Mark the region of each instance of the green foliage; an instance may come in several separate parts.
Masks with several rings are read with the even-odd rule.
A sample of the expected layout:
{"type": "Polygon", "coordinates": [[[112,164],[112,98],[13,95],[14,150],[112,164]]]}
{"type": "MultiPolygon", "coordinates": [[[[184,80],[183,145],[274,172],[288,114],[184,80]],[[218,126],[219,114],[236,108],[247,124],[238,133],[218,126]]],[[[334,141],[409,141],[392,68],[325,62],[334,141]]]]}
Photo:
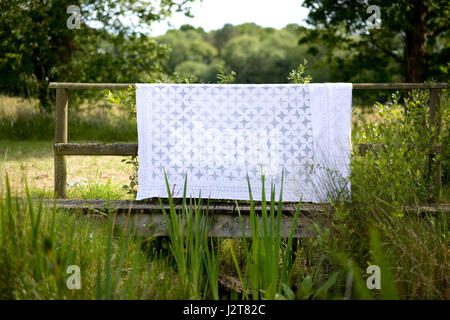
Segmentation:
{"type": "Polygon", "coordinates": [[[285,81],[289,70],[295,68],[306,58],[314,64],[313,76],[320,81],[326,81],[328,77],[327,67],[318,63],[325,54],[319,45],[314,55],[307,53],[307,45],[298,46],[299,28],[296,24],[289,25],[282,29],[264,28],[252,23],[243,24],[235,26],[227,24],[221,29],[207,33],[202,29],[184,25],[178,30],[172,30],[157,39],[171,48],[167,65],[168,73],[176,72],[183,76],[190,74],[196,75],[201,82],[215,82],[215,65],[223,65],[225,70],[235,70],[237,74],[236,83],[281,83],[285,81]]]}
{"type": "Polygon", "coordinates": [[[232,71],[228,74],[225,73],[224,66],[222,65],[218,65],[216,66],[218,74],[217,75],[217,79],[219,84],[229,84],[234,82],[235,80],[236,72],[232,71]]]}
{"type": "Polygon", "coordinates": [[[120,90],[114,94],[111,90],[107,90],[105,95],[105,99],[110,102],[118,105],[126,112],[128,116],[130,121],[135,121],[136,117],[136,88],[130,85],[125,92],[120,90]]]}
{"type": "Polygon", "coordinates": [[[251,291],[253,300],[258,298],[271,299],[280,298],[284,293],[291,297],[290,285],[293,264],[292,257],[292,245],[295,228],[300,210],[301,200],[298,204],[297,209],[294,215],[289,236],[286,243],[283,243],[280,230],[281,226],[282,198],[282,194],[283,176],[282,179],[279,199],[277,207],[275,204],[275,187],[273,183],[271,186],[271,193],[270,197],[269,208],[267,208],[265,189],[265,178],[262,174],[262,201],[261,199],[262,213],[260,218],[256,213],[249,179],[247,176],[250,200],[250,212],[251,242],[249,243],[246,238],[244,224],[237,201],[236,206],[240,219],[243,242],[246,260],[246,267],[243,275],[241,271],[232,246],[230,248],[239,277],[242,284],[245,297],[248,299],[247,290],[251,291]]]}
{"type": "Polygon", "coordinates": [[[122,195],[119,188],[111,182],[111,178],[104,184],[100,182],[100,176],[96,179],[98,180],[90,181],[87,183],[76,183],[73,187],[69,189],[69,197],[73,198],[84,199],[93,199],[114,200],[118,200],[122,195]]]}
{"type": "MultiPolygon", "coordinates": [[[[353,143],[379,143],[385,146],[380,150],[363,154],[354,149],[351,166],[352,200],[348,202],[333,199],[328,228],[317,228],[318,235],[315,239],[303,242],[293,262],[293,239],[281,240],[278,231],[281,201],[276,214],[273,189],[268,206],[264,200],[262,216],[257,216],[251,200],[251,239],[234,240],[229,247],[233,267],[244,287],[243,298],[300,299],[342,298],[347,299],[448,299],[449,241],[448,214],[416,215],[406,212],[405,206],[426,202],[432,192],[427,157],[434,128],[428,123],[428,96],[425,92],[412,91],[405,101],[397,94],[388,102],[376,104],[380,123],[366,123],[355,135],[353,143]],[[371,263],[381,267],[382,290],[372,291],[366,288],[366,269],[371,263]]],[[[225,25],[222,29],[208,33],[187,25],[160,38],[163,43],[129,33],[113,33],[83,27],[87,35],[75,34],[73,42],[85,45],[85,53],[79,48],[70,54],[72,63],[60,68],[52,65],[65,55],[55,51],[52,40],[46,40],[49,21],[40,21],[44,31],[33,33],[28,22],[14,32],[8,27],[0,31],[0,70],[6,75],[0,83],[1,88],[18,93],[24,84],[31,95],[38,91],[42,77],[32,66],[41,66],[50,80],[194,83],[198,81],[223,83],[246,82],[284,82],[288,70],[295,68],[287,78],[294,83],[307,83],[312,80],[305,70],[307,56],[314,68],[311,73],[316,81],[336,80],[389,82],[398,80],[400,49],[388,58],[380,50],[384,47],[401,49],[402,35],[391,31],[348,38],[346,33],[331,34],[323,30],[310,31],[321,41],[297,46],[297,36],[303,33],[293,24],[279,31],[248,24],[237,26],[225,25]],[[42,64],[30,60],[31,50],[37,50],[36,39],[45,44],[39,57],[44,59],[42,64]],[[325,58],[323,49],[332,42],[333,53],[325,58]],[[381,46],[367,48],[369,38],[381,46]],[[176,73],[168,75],[161,73],[167,67],[176,73]],[[58,53],[58,60],[44,60],[58,53]],[[169,45],[173,47],[166,65],[165,58],[169,53],[169,45]],[[27,40],[31,48],[21,46],[27,40]]],[[[231,271],[222,269],[225,249],[205,236],[208,213],[200,210],[202,200],[187,200],[185,193],[181,212],[175,211],[169,189],[170,211],[164,215],[169,229],[171,257],[164,259],[146,252],[141,240],[114,226],[114,214],[109,214],[99,223],[54,207],[45,207],[28,192],[26,200],[13,198],[8,183],[0,187],[0,299],[116,299],[219,298],[219,273],[231,271]],[[70,264],[81,265],[83,272],[82,291],[67,290],[65,269],[70,264]],[[176,271],[169,262],[172,257],[175,261],[176,271]]],[[[135,141],[135,89],[122,92],[106,92],[106,99],[124,109],[129,121],[111,122],[98,116],[89,118],[71,114],[69,139],[116,141],[135,141]]],[[[17,117],[0,119],[0,136],[12,139],[51,139],[54,133],[53,120],[49,114],[21,113],[17,117]]],[[[68,195],[86,198],[116,199],[119,195],[115,186],[95,181],[86,185],[76,185],[68,195]]],[[[449,171],[449,130],[448,95],[444,91],[442,140],[443,160],[444,183],[449,171]]],[[[122,160],[133,167],[129,184],[123,187],[131,194],[136,194],[138,159],[134,157],[122,160]]],[[[0,19],[2,27],[14,20],[14,13],[7,11],[0,19]]],[[[436,45],[445,48],[441,37],[428,37],[432,48],[436,45]]],[[[446,72],[440,57],[437,64],[429,66],[431,75],[439,68],[446,72]]],[[[44,3],[32,2],[37,14],[44,3]]],[[[443,27],[437,14],[436,26],[443,27]]],[[[398,9],[390,8],[389,14],[398,9]]]]}
{"type": "Polygon", "coordinates": [[[304,64],[299,64],[297,70],[292,70],[288,77],[288,81],[289,79],[291,83],[303,84],[307,84],[311,82],[312,78],[312,77],[307,74],[306,75],[306,70],[307,60],[305,59],[303,63],[304,64]]]}
{"type": "Polygon", "coordinates": [[[217,238],[216,243],[212,238],[209,243],[209,249],[208,247],[208,243],[206,243],[205,253],[204,257],[204,261],[206,272],[211,293],[214,300],[219,300],[219,270],[220,260],[221,240],[217,238]]]}
{"type": "Polygon", "coordinates": [[[121,161],[127,164],[132,166],[132,172],[130,176],[129,175],[130,183],[127,185],[123,185],[122,189],[126,191],[127,191],[128,194],[132,194],[135,198],[137,194],[138,182],[138,168],[139,164],[137,156],[130,156],[132,157],[122,159],[121,161]]]}
{"type": "Polygon", "coordinates": [[[450,12],[450,3],[444,0],[418,1],[387,0],[361,1],[345,0],[341,1],[325,0],[305,0],[302,5],[309,9],[307,22],[316,28],[305,29],[300,43],[325,44],[328,48],[328,63],[332,63],[332,81],[371,82],[392,82],[396,81],[421,82],[432,78],[447,81],[448,77],[448,63],[449,37],[448,16],[450,12]],[[372,13],[367,13],[368,5],[376,5],[380,7],[381,29],[368,29],[368,21],[372,13]]]}
{"type": "Polygon", "coordinates": [[[160,200],[162,211],[164,215],[170,240],[170,249],[176,262],[177,268],[183,289],[189,294],[189,298],[194,299],[200,299],[206,290],[205,284],[209,284],[210,291],[214,299],[218,299],[218,276],[219,260],[218,251],[214,251],[214,245],[208,246],[207,228],[208,218],[209,199],[207,204],[207,208],[203,213],[201,194],[197,202],[191,198],[188,205],[186,197],[186,192],[187,176],[185,180],[181,211],[177,212],[175,209],[169,183],[165,173],[165,177],[170,209],[167,214],[161,199],[160,200]]]}
{"type": "Polygon", "coordinates": [[[262,54],[263,47],[258,39],[247,34],[245,34],[231,40],[224,49],[224,59],[231,68],[239,71],[239,82],[244,83],[261,83],[263,80],[263,72],[260,72],[265,69],[265,65],[269,61],[265,61],[262,54]]]}
{"type": "MultiPolygon", "coordinates": [[[[162,64],[168,53],[167,47],[158,43],[141,33],[122,23],[119,18],[133,16],[142,30],[148,29],[150,24],[169,16],[172,9],[186,10],[186,1],[167,0],[153,1],[126,0],[122,1],[110,0],[106,1],[80,0],[54,0],[42,1],[38,0],[28,1],[25,6],[21,0],[12,0],[0,2],[0,72],[8,77],[0,78],[0,90],[16,94],[38,96],[42,110],[52,111],[51,96],[48,86],[49,81],[93,82],[144,82],[155,74],[161,72],[163,68],[162,64]],[[70,16],[65,12],[70,5],[80,6],[81,29],[69,30],[66,25],[66,21],[70,16]]],[[[73,94],[72,101],[76,97],[81,97],[81,92],[73,94]]],[[[101,96],[93,94],[89,96],[100,98],[101,96]]]]}
{"type": "Polygon", "coordinates": [[[212,42],[216,48],[217,48],[219,53],[222,53],[222,51],[226,44],[233,38],[239,35],[239,33],[240,33],[236,27],[231,24],[227,23],[220,29],[211,32],[212,42]]]}
{"type": "Polygon", "coordinates": [[[34,199],[29,191],[24,199],[14,198],[7,176],[6,182],[0,185],[0,299],[163,299],[176,298],[181,299],[185,297],[178,287],[178,277],[166,260],[149,260],[142,248],[142,239],[131,236],[129,228],[115,229],[114,224],[115,214],[107,214],[107,217],[86,215],[81,215],[64,210],[59,210],[53,205],[45,205],[42,200],[34,199]],[[65,272],[70,265],[80,266],[81,275],[81,290],[69,290],[66,285],[69,275],[65,272]]]}
{"type": "MultiPolygon", "coordinates": [[[[330,272],[334,270],[347,272],[347,280],[345,284],[340,284],[342,292],[336,294],[348,299],[352,298],[363,299],[446,299],[448,282],[443,275],[449,264],[445,247],[448,247],[448,215],[441,213],[434,215],[416,215],[404,208],[408,205],[417,205],[428,201],[432,191],[428,177],[430,169],[427,154],[430,149],[431,136],[435,133],[436,128],[429,123],[428,105],[429,101],[428,93],[423,91],[411,91],[406,99],[401,100],[398,94],[394,95],[389,103],[376,105],[380,120],[375,123],[367,123],[355,134],[354,144],[372,142],[384,145],[381,149],[368,150],[365,154],[354,149],[351,164],[352,200],[348,203],[338,201],[332,202],[335,211],[329,220],[329,227],[323,229],[317,228],[318,235],[312,247],[323,253],[330,272]],[[381,268],[381,290],[368,290],[366,286],[366,268],[373,264],[381,268]]],[[[448,120],[448,110],[441,111],[445,124],[448,120]]]]}
{"type": "Polygon", "coordinates": [[[396,287],[395,278],[390,262],[392,261],[392,257],[388,258],[386,253],[384,251],[379,234],[376,230],[372,229],[369,233],[371,254],[373,259],[371,264],[379,266],[381,274],[382,274],[380,287],[383,288],[382,293],[384,299],[395,300],[399,298],[396,287]]]}
{"type": "Polygon", "coordinates": [[[297,40],[298,34],[287,29],[277,30],[260,31],[260,34],[246,33],[234,38],[224,47],[223,54],[223,58],[227,66],[237,71],[238,75],[237,79],[239,83],[278,83],[283,82],[287,75],[288,71],[301,62],[306,55],[305,49],[297,46],[297,40]]]}
{"type": "Polygon", "coordinates": [[[301,295],[303,299],[313,299],[319,297],[326,297],[328,290],[336,283],[338,275],[338,272],[334,272],[329,278],[323,285],[316,289],[313,289],[313,281],[312,277],[308,275],[302,280],[300,289],[301,295]]]}
{"type": "MultiPolygon", "coordinates": [[[[448,107],[450,104],[450,94],[449,90],[444,90],[441,99],[441,103],[442,127],[441,140],[442,150],[441,148],[442,156],[442,182],[444,186],[450,187],[450,111],[448,107]]],[[[450,198],[443,198],[448,200],[450,198]]]]}
{"type": "Polygon", "coordinates": [[[354,143],[377,143],[385,146],[374,152],[368,152],[364,155],[355,150],[351,168],[352,172],[353,200],[358,203],[370,201],[376,202],[380,199],[395,206],[414,203],[423,203],[429,200],[432,188],[428,179],[429,171],[427,154],[431,151],[431,133],[436,129],[428,123],[428,101],[429,97],[427,91],[414,91],[410,93],[410,97],[402,102],[398,94],[393,95],[391,102],[384,104],[377,103],[376,107],[381,119],[381,123],[366,123],[361,131],[357,132],[354,143]],[[367,179],[369,174],[372,179],[367,179]]]}
{"type": "Polygon", "coordinates": [[[328,274],[336,270],[347,275],[346,283],[342,283],[338,280],[330,293],[334,296],[346,299],[446,299],[448,292],[448,280],[445,275],[449,267],[449,263],[446,252],[449,244],[448,214],[440,213],[436,215],[415,215],[411,212],[406,213],[383,203],[371,206],[365,205],[352,206],[337,205],[334,213],[330,220],[330,226],[322,230],[318,229],[318,236],[314,241],[312,250],[320,251],[325,258],[328,274]],[[369,265],[377,265],[381,272],[381,290],[369,290],[366,285],[367,274],[366,270],[369,265]]]}
{"type": "Polygon", "coordinates": [[[170,74],[180,68],[179,65],[188,62],[206,65],[210,64],[217,57],[217,49],[204,39],[204,31],[201,29],[195,29],[192,27],[186,25],[181,27],[179,31],[170,31],[166,34],[158,38],[163,43],[169,46],[171,50],[167,64],[167,69],[170,74]]]}
{"type": "MultiPolygon", "coordinates": [[[[72,112],[69,118],[69,140],[100,141],[116,142],[119,141],[137,141],[136,123],[124,121],[122,117],[109,116],[107,112],[99,112],[94,116],[86,116],[79,112],[72,112]]],[[[2,139],[15,140],[53,140],[55,129],[54,118],[51,114],[36,112],[31,112],[25,111],[13,116],[5,116],[0,119],[0,135],[2,139]]]]}
{"type": "Polygon", "coordinates": [[[188,78],[192,76],[203,79],[208,78],[211,71],[211,67],[203,62],[187,60],[183,62],[182,62],[175,67],[175,71],[174,72],[183,78],[188,78]]]}

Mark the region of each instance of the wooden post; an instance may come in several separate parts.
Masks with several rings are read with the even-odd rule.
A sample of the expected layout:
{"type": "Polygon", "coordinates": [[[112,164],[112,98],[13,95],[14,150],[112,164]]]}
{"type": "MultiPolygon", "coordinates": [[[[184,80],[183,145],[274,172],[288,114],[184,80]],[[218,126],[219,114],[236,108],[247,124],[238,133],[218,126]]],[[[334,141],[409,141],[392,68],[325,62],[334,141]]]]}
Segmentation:
{"type": "MultiPolygon", "coordinates": [[[[69,92],[67,89],[58,88],[56,91],[55,133],[55,143],[67,143],[68,139],[68,108],[69,92]]],[[[55,194],[57,198],[66,198],[66,159],[64,155],[57,155],[55,150],[54,157],[54,188],[55,194]]]]}
{"type": "Polygon", "coordinates": [[[430,126],[435,130],[432,134],[431,139],[432,150],[429,156],[430,177],[432,182],[432,202],[438,202],[440,198],[441,192],[441,149],[438,145],[440,137],[441,132],[441,128],[442,116],[440,105],[441,105],[441,89],[430,89],[429,122],[430,126]]]}

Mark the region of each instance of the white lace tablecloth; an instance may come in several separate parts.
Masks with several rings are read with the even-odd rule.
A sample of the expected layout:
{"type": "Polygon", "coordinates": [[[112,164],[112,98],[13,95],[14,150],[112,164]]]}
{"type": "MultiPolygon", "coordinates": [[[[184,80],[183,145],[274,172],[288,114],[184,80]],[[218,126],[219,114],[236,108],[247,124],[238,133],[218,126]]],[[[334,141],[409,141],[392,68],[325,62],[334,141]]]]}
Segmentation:
{"type": "Polygon", "coordinates": [[[284,169],[283,201],[325,202],[332,196],[348,194],[350,185],[348,181],[350,157],[351,107],[352,85],[344,83],[300,85],[293,84],[229,85],[207,84],[137,84],[136,98],[138,133],[138,153],[139,159],[137,200],[154,197],[167,197],[164,169],[167,175],[173,197],[182,197],[185,178],[187,173],[187,196],[198,197],[200,193],[202,198],[249,200],[247,174],[251,185],[253,198],[261,200],[261,169],[265,176],[266,186],[266,198],[270,199],[271,180],[275,186],[278,200],[282,173],[284,169]]]}

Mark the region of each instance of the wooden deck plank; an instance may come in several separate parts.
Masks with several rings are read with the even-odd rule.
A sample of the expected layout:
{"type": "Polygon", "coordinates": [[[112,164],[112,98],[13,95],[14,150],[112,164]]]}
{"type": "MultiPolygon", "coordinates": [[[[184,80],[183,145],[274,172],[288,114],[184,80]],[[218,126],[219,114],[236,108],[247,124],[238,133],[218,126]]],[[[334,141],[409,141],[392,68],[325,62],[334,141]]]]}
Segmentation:
{"type": "MultiPolygon", "coordinates": [[[[104,200],[72,199],[43,199],[47,206],[51,206],[55,203],[57,208],[61,208],[85,212],[108,211],[112,210],[117,213],[116,220],[116,224],[123,226],[128,225],[139,235],[148,237],[167,236],[167,230],[164,216],[161,210],[161,205],[157,199],[143,201],[127,200],[116,200],[112,201],[104,200]]],[[[241,222],[237,212],[235,201],[211,201],[209,209],[209,214],[210,218],[208,235],[211,237],[242,237],[241,222]]],[[[303,204],[298,222],[293,233],[295,238],[309,238],[314,237],[314,232],[312,226],[317,219],[317,214],[325,214],[331,207],[326,204],[303,204]]],[[[282,237],[288,237],[290,232],[296,207],[293,204],[285,203],[282,209],[282,217],[280,229],[282,237]]],[[[251,236],[250,219],[250,203],[240,202],[239,207],[243,221],[245,237],[251,236]]],[[[176,210],[182,210],[182,204],[181,199],[174,199],[174,206],[176,210]]],[[[261,205],[256,203],[255,208],[257,213],[261,213],[261,205]]],[[[167,201],[163,201],[164,210],[169,210],[169,205],[167,201]]],[[[204,211],[206,210],[207,202],[206,201],[201,204],[204,211]]]]}
{"type": "MultiPolygon", "coordinates": [[[[159,201],[155,199],[141,201],[131,200],[102,200],[80,199],[56,199],[56,206],[60,208],[86,210],[92,209],[99,210],[113,210],[121,212],[143,213],[141,212],[152,213],[155,211],[160,211],[161,207],[159,201]]],[[[234,201],[211,201],[209,211],[212,213],[217,213],[237,215],[237,209],[234,201]]],[[[319,204],[305,203],[301,205],[300,213],[319,213],[326,212],[332,208],[329,204],[319,204]]],[[[293,203],[283,203],[282,213],[288,215],[294,215],[297,205],[293,203]]],[[[250,204],[246,202],[238,202],[239,209],[242,214],[248,214],[250,211],[250,204]]],[[[174,199],[174,208],[179,211],[182,207],[181,199],[174,199]]],[[[261,204],[255,204],[255,211],[261,213],[261,204]]],[[[43,201],[52,206],[54,199],[46,199],[43,201]]],[[[163,202],[164,209],[169,210],[169,205],[167,201],[163,202]]],[[[206,200],[203,200],[202,207],[205,210],[207,206],[206,200]]]]}
{"type": "MultiPolygon", "coordinates": [[[[156,213],[152,214],[132,214],[128,216],[127,214],[118,214],[116,217],[116,224],[123,226],[128,225],[137,234],[143,236],[150,237],[167,236],[167,231],[165,219],[162,213],[156,213]]],[[[238,215],[216,213],[209,216],[209,229],[208,236],[226,238],[242,237],[242,232],[240,219],[238,215]]],[[[313,221],[307,217],[299,219],[294,231],[294,238],[311,238],[316,235],[312,227],[313,221]]],[[[280,232],[282,237],[287,238],[290,232],[293,218],[288,216],[283,216],[281,221],[280,232]]],[[[251,237],[251,227],[249,215],[242,215],[245,237],[251,237]]]]}
{"type": "MultiPolygon", "coordinates": [[[[85,212],[112,211],[117,212],[116,224],[123,227],[126,225],[133,229],[136,234],[147,237],[167,236],[166,222],[158,199],[153,199],[144,201],[126,200],[116,200],[112,201],[104,200],[72,199],[44,199],[45,204],[51,206],[55,203],[57,207],[85,212]]],[[[235,202],[225,201],[212,201],[209,208],[209,236],[229,238],[242,237],[241,222],[237,212],[235,202]]],[[[333,208],[328,204],[302,203],[300,214],[294,233],[294,238],[310,238],[315,236],[314,223],[324,227],[328,222],[333,208]]],[[[297,203],[283,203],[281,224],[280,228],[282,237],[288,238],[291,228],[294,214],[297,207],[297,203]]],[[[405,208],[409,213],[421,214],[425,213],[436,214],[443,212],[450,213],[450,204],[433,205],[405,208]]],[[[250,221],[250,203],[240,201],[238,205],[243,220],[245,236],[249,238],[251,234],[250,221]]],[[[182,210],[182,199],[174,199],[175,210],[182,210]]],[[[164,209],[169,211],[169,205],[166,198],[163,203],[164,209]]],[[[256,203],[255,207],[256,213],[261,213],[261,205],[256,203]]],[[[202,204],[202,208],[206,211],[207,201],[202,204]]]]}
{"type": "MultiPolygon", "coordinates": [[[[121,212],[129,212],[136,213],[160,211],[161,209],[158,199],[152,199],[140,201],[132,200],[103,200],[81,199],[56,199],[56,206],[60,208],[86,210],[92,209],[101,210],[112,209],[121,212]]],[[[445,212],[450,213],[450,204],[432,204],[425,205],[405,207],[404,210],[411,213],[432,213],[445,212]]],[[[211,200],[209,211],[211,212],[237,215],[236,205],[234,201],[227,201],[211,200]]],[[[329,212],[332,208],[330,204],[303,203],[299,212],[312,214],[317,213],[324,213],[329,212]]],[[[282,208],[282,214],[293,215],[297,207],[297,203],[285,202],[282,208]]],[[[238,205],[241,213],[248,214],[250,210],[250,203],[238,200],[238,205]]],[[[176,198],[174,201],[175,208],[179,211],[182,207],[181,198],[176,198]]],[[[261,213],[261,205],[256,202],[255,207],[256,212],[261,213]]],[[[54,199],[44,199],[44,202],[53,206],[54,199]]],[[[167,211],[169,209],[169,205],[166,199],[162,204],[167,211]]],[[[205,210],[207,205],[207,200],[203,200],[202,206],[205,210]]]]}

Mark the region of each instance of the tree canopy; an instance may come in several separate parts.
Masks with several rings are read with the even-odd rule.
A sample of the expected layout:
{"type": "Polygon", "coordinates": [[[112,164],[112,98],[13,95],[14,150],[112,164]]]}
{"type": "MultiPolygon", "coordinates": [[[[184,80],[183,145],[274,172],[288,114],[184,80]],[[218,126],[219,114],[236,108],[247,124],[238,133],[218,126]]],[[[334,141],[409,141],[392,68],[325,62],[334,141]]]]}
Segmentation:
{"type": "Polygon", "coordinates": [[[0,77],[0,90],[15,94],[30,95],[38,95],[43,110],[50,110],[48,81],[72,81],[76,82],[89,81],[117,82],[122,81],[144,81],[162,69],[162,63],[168,52],[166,47],[145,36],[144,31],[148,31],[152,23],[168,16],[172,10],[184,10],[189,15],[189,8],[187,4],[194,0],[165,0],[153,1],[131,0],[107,0],[103,1],[87,0],[9,0],[0,2],[0,73],[4,76],[0,77]],[[69,29],[65,23],[70,16],[66,10],[71,4],[80,7],[81,29],[69,29]]]}
{"type": "MultiPolygon", "coordinates": [[[[178,30],[172,30],[157,39],[171,48],[167,65],[168,72],[176,72],[185,78],[194,73],[202,82],[215,82],[217,65],[224,65],[226,69],[236,71],[236,83],[277,83],[286,82],[290,71],[295,68],[306,59],[314,66],[325,54],[325,47],[318,49],[318,54],[315,55],[308,53],[308,45],[298,45],[300,26],[293,24],[279,30],[272,28],[264,28],[253,23],[248,23],[235,26],[226,23],[221,29],[206,32],[200,28],[184,25],[178,30]]],[[[328,80],[327,67],[319,66],[310,70],[316,82],[328,80]]]]}
{"type": "Polygon", "coordinates": [[[450,19],[450,2],[446,0],[352,0],[304,0],[303,5],[310,10],[307,21],[314,29],[306,30],[301,43],[309,43],[313,41],[321,41],[328,46],[329,60],[334,61],[340,72],[346,74],[345,80],[351,80],[355,78],[366,79],[373,81],[385,81],[389,79],[396,79],[398,75],[402,75],[400,80],[408,82],[422,82],[431,79],[447,81],[450,53],[450,19]],[[376,5],[380,7],[381,29],[368,29],[368,20],[371,14],[367,13],[368,5],[376,5]],[[350,52],[350,55],[340,55],[342,51],[350,52]]]}

